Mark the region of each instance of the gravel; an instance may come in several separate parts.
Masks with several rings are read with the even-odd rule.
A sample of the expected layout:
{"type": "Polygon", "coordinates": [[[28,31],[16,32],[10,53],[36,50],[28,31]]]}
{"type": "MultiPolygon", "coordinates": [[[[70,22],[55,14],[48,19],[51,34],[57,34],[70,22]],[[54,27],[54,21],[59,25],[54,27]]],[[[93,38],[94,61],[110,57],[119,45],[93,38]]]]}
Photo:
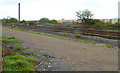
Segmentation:
{"type": "Polygon", "coordinates": [[[25,47],[29,47],[30,48],[22,52],[19,53],[22,54],[26,56],[28,56],[35,57],[39,62],[39,63],[36,68],[40,71],[73,71],[76,69],[74,68],[73,67],[73,66],[63,60],[63,59],[55,57],[54,55],[44,52],[44,48],[37,47],[36,45],[29,42],[20,41],[21,43],[20,44],[25,47]],[[31,52],[35,52],[34,53],[33,55],[29,55],[27,54],[31,52]]]}

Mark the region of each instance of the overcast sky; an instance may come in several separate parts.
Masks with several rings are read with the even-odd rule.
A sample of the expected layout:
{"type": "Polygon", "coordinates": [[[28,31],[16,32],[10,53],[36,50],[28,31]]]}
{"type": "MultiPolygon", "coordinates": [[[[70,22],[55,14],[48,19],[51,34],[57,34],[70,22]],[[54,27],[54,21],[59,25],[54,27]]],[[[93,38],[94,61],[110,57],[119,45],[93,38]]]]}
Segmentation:
{"type": "Polygon", "coordinates": [[[0,0],[0,19],[5,18],[3,17],[7,18],[8,16],[18,18],[18,4],[20,1],[21,5],[21,20],[39,20],[41,18],[46,17],[50,19],[54,19],[61,20],[62,18],[67,19],[76,19],[76,15],[75,12],[81,10],[88,9],[94,13],[94,18],[99,18],[99,19],[103,18],[107,19],[105,18],[117,18],[118,16],[118,1],[120,0],[0,0]]]}

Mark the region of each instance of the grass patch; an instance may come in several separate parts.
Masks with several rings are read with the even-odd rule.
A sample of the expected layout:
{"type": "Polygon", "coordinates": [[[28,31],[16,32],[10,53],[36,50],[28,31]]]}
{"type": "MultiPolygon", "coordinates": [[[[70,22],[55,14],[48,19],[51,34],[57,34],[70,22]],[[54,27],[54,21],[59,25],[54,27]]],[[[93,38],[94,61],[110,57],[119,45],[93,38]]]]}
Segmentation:
{"type": "Polygon", "coordinates": [[[27,57],[20,55],[17,54],[13,56],[7,56],[4,58],[4,62],[3,71],[35,71],[35,69],[33,65],[34,64],[38,61],[34,58],[32,57],[27,57]]]}
{"type": "Polygon", "coordinates": [[[103,47],[115,49],[120,49],[118,47],[114,47],[109,45],[104,45],[103,47]]]}
{"type": "Polygon", "coordinates": [[[4,43],[19,43],[15,40],[9,39],[0,39],[0,41],[2,41],[4,43]]]}
{"type": "Polygon", "coordinates": [[[7,39],[16,39],[16,37],[12,36],[7,39]]]}
{"type": "Polygon", "coordinates": [[[88,44],[95,44],[93,45],[99,44],[95,42],[91,42],[88,44]]]}
{"type": "Polygon", "coordinates": [[[2,47],[0,47],[0,53],[2,53],[2,47]]]}
{"type": "Polygon", "coordinates": [[[36,69],[34,65],[36,65],[37,60],[35,58],[31,57],[26,57],[15,53],[19,52],[15,50],[23,50],[28,48],[25,48],[18,43],[18,41],[16,41],[16,37],[12,36],[10,37],[6,38],[8,37],[3,37],[3,39],[0,39],[0,40],[2,43],[3,45],[4,43],[4,47],[2,51],[3,53],[2,54],[4,59],[3,62],[3,71],[27,71],[27,73],[29,73],[29,71],[35,71],[36,69]],[[6,46],[10,45],[9,46],[9,47],[6,46]],[[15,44],[12,44],[13,43],[15,44]]]}
{"type": "Polygon", "coordinates": [[[10,39],[4,38],[5,39],[0,39],[1,42],[6,43],[18,43],[18,41],[10,39]]]}
{"type": "Polygon", "coordinates": [[[17,43],[14,47],[13,45],[13,50],[24,50],[27,49],[22,46],[18,44],[17,43]]]}
{"type": "Polygon", "coordinates": [[[0,38],[0,42],[8,44],[6,43],[17,43],[19,42],[15,40],[16,38],[12,36],[12,37],[5,38],[7,37],[0,38]]]}
{"type": "Polygon", "coordinates": [[[33,52],[29,52],[29,53],[26,54],[28,55],[33,55],[34,53],[33,52]]]}

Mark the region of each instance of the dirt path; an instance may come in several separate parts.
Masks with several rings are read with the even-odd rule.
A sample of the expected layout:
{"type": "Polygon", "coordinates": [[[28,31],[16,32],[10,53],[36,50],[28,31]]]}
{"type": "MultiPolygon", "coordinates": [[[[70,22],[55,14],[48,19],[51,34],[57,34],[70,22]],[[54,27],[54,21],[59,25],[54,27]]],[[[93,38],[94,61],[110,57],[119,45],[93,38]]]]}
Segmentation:
{"type": "Polygon", "coordinates": [[[118,71],[118,50],[114,49],[110,49],[99,46],[94,45],[90,44],[82,43],[66,40],[59,39],[51,37],[40,35],[29,33],[19,31],[15,31],[10,29],[3,28],[3,33],[11,34],[12,35],[17,37],[17,39],[22,40],[24,41],[33,43],[40,47],[41,50],[41,48],[45,49],[45,51],[53,54],[60,58],[62,58],[66,61],[73,65],[73,66],[77,68],[77,70],[82,71],[118,71]]]}

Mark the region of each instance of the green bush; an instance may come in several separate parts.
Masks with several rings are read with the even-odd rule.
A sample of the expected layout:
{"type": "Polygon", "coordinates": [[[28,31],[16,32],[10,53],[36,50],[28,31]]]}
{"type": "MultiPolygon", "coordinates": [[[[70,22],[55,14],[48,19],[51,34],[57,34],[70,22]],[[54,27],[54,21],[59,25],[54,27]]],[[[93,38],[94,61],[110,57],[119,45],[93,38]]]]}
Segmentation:
{"type": "Polygon", "coordinates": [[[57,20],[49,20],[49,23],[56,24],[58,23],[57,20]]]}
{"type": "Polygon", "coordinates": [[[39,23],[44,24],[45,23],[49,23],[49,19],[47,18],[41,18],[39,21],[39,23]]]}
{"type": "Polygon", "coordinates": [[[35,69],[33,65],[38,61],[34,58],[32,57],[27,57],[20,55],[15,55],[13,56],[7,56],[4,58],[3,71],[35,71],[35,69]]]}
{"type": "Polygon", "coordinates": [[[89,19],[87,20],[86,21],[88,25],[92,25],[101,24],[102,25],[106,23],[98,19],[89,19]]]}
{"type": "Polygon", "coordinates": [[[120,23],[117,22],[117,23],[106,26],[109,28],[107,29],[118,30],[120,27],[120,23]]]}
{"type": "Polygon", "coordinates": [[[92,28],[97,29],[107,29],[107,25],[105,24],[94,24],[96,25],[92,26],[92,28]]]}
{"type": "Polygon", "coordinates": [[[21,21],[19,22],[25,24],[27,23],[25,20],[23,20],[21,21]]]}
{"type": "Polygon", "coordinates": [[[88,21],[87,19],[87,24],[91,26],[89,27],[95,29],[99,29],[112,30],[118,30],[120,27],[120,23],[116,22],[118,23],[113,24],[107,23],[109,22],[106,23],[100,20],[96,19],[89,19],[88,21]]]}
{"type": "Polygon", "coordinates": [[[102,21],[98,19],[90,19],[87,21],[87,25],[88,24],[90,28],[97,29],[107,29],[109,27],[107,27],[109,24],[102,21]]]}
{"type": "Polygon", "coordinates": [[[13,18],[3,18],[2,21],[3,24],[10,23],[18,23],[18,20],[17,19],[12,17],[13,18]]]}
{"type": "Polygon", "coordinates": [[[74,33],[75,37],[81,36],[79,35],[81,34],[80,30],[75,30],[74,33]]]}

